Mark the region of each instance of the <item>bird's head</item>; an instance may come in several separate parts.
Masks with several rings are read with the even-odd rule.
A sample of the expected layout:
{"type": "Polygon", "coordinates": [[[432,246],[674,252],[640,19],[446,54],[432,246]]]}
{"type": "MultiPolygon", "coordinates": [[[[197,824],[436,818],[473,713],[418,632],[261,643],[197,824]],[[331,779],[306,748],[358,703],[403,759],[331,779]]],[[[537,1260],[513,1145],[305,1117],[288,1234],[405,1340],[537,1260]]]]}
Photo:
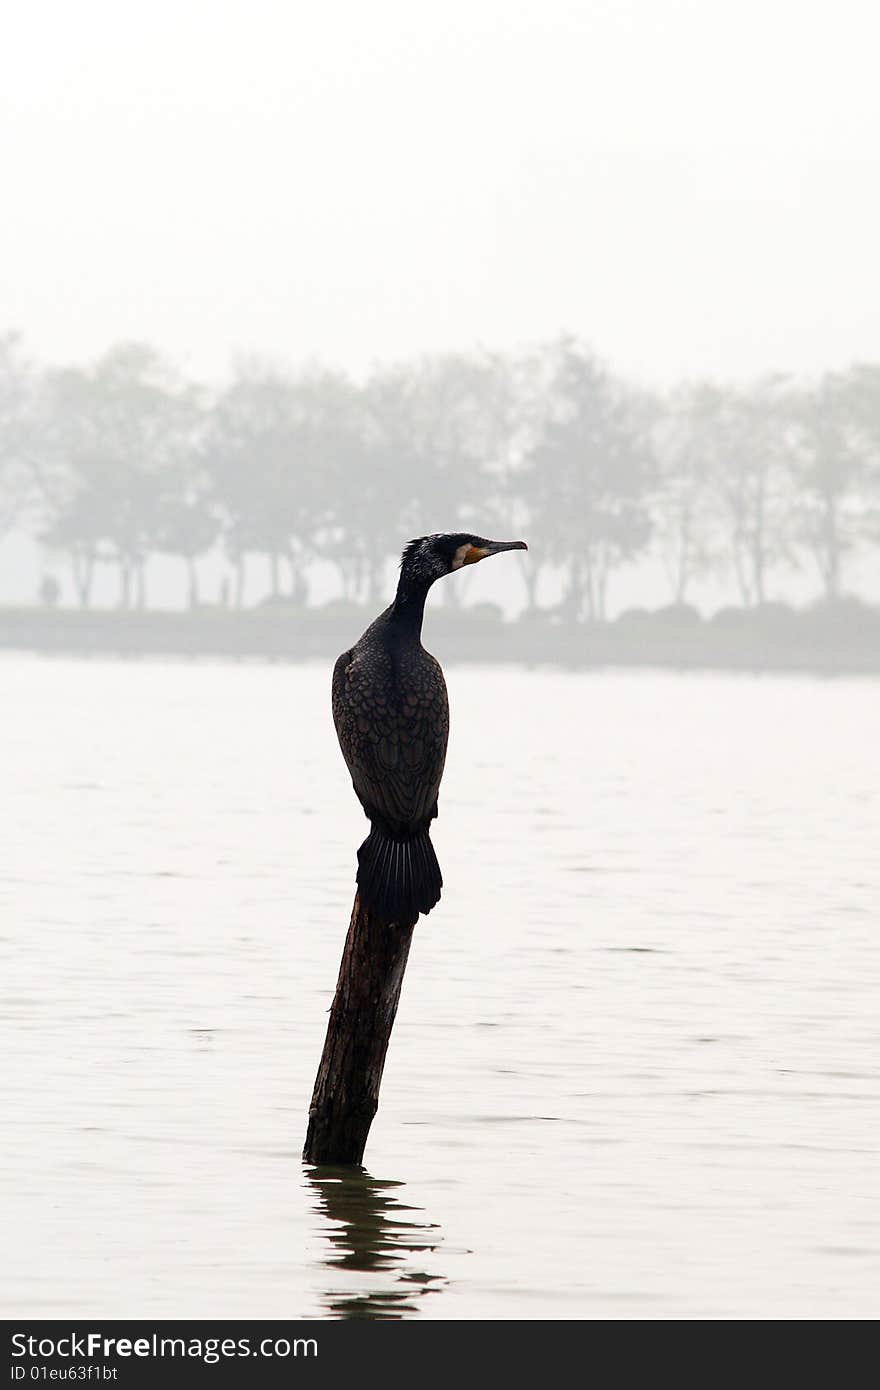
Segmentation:
{"type": "Polygon", "coordinates": [[[410,580],[431,583],[445,575],[493,555],[512,550],[528,550],[527,544],[523,541],[498,542],[466,533],[440,533],[412,540],[404,549],[401,560],[401,570],[410,580]]]}

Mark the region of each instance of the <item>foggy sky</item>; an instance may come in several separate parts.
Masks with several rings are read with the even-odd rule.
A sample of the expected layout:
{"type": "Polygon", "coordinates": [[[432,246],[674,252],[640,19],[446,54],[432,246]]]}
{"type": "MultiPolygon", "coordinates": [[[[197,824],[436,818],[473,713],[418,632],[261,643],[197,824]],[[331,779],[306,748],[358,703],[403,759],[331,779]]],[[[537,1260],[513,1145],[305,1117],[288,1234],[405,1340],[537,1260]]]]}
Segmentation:
{"type": "Polygon", "coordinates": [[[311,356],[361,372],[376,360],[482,344],[502,349],[568,331],[582,335],[618,369],[657,383],[704,372],[737,377],[775,366],[807,371],[880,355],[880,304],[876,260],[880,236],[880,86],[874,76],[880,24],[871,1],[616,0],[612,3],[492,0],[301,4],[291,0],[154,0],[149,9],[112,0],[32,0],[7,18],[0,72],[4,217],[0,220],[0,328],[21,327],[31,351],[45,361],[85,360],[120,338],[151,339],[192,372],[217,375],[237,350],[295,363],[311,356]]]}

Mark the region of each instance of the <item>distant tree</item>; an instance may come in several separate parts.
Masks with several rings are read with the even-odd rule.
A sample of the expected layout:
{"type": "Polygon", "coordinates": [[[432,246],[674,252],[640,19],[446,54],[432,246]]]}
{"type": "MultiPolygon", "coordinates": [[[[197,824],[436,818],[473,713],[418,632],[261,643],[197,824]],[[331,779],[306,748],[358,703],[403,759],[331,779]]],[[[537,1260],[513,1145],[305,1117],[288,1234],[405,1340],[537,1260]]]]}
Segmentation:
{"type": "Polygon", "coordinates": [[[795,486],[795,518],[799,539],[815,564],[822,581],[825,598],[834,599],[841,595],[845,558],[877,535],[878,406],[876,394],[880,375],[873,369],[856,368],[824,375],[814,386],[793,392],[789,404],[790,466],[795,486]]]}
{"type": "MultiPolygon", "coordinates": [[[[532,545],[521,566],[529,611],[536,611],[540,580],[550,567],[562,571],[565,611],[575,620],[605,618],[610,577],[656,539],[679,607],[702,576],[732,570],[744,605],[766,604],[773,571],[804,556],[817,568],[826,597],[840,596],[849,557],[880,545],[880,365],[859,364],[804,386],[775,375],[740,388],[703,382],[679,387],[661,401],[622,382],[576,340],[563,339],[517,355],[445,354],[376,369],[362,387],[335,370],[311,369],[292,375],[251,362],[243,364],[209,407],[154,349],[138,344],[118,345],[90,367],[32,372],[14,335],[0,336],[0,532],[24,523],[69,560],[80,604],[89,604],[97,565],[118,569],[120,604],[145,603],[147,562],[158,551],[182,560],[191,604],[199,602],[198,560],[220,541],[236,570],[235,602],[242,603],[247,556],[267,556],[271,594],[306,601],[312,564],[325,559],[338,569],[345,597],[376,604],[385,593],[388,566],[411,536],[447,528],[526,538],[532,545]]],[[[447,586],[446,601],[460,602],[460,588],[447,586]]]]}
{"type": "Polygon", "coordinates": [[[43,375],[36,403],[34,448],[30,460],[38,492],[39,540],[68,557],[77,598],[82,607],[90,605],[95,568],[100,559],[110,559],[109,552],[102,554],[107,507],[101,470],[95,456],[101,434],[91,426],[89,373],[79,369],[52,369],[43,375]]]}
{"type": "Polygon", "coordinates": [[[333,563],[340,572],[344,597],[354,600],[359,597],[365,584],[370,601],[378,601],[387,553],[385,546],[388,506],[391,501],[388,485],[389,460],[374,448],[374,430],[365,393],[339,372],[312,373],[299,381],[299,390],[308,410],[310,433],[309,453],[314,483],[312,502],[314,541],[321,557],[333,563]]]}
{"type": "MultiPolygon", "coordinates": [[[[482,405],[482,465],[479,476],[479,494],[475,506],[479,530],[492,537],[528,539],[531,519],[528,500],[529,457],[543,427],[544,384],[541,368],[541,355],[539,351],[514,355],[482,354],[483,371],[480,394],[482,405]]],[[[539,544],[526,554],[518,553],[514,556],[526,591],[526,611],[536,612],[540,579],[548,564],[548,558],[539,544]]]]}
{"type": "MultiPolygon", "coordinates": [[[[362,393],[345,373],[324,369],[313,369],[297,376],[295,387],[300,433],[300,456],[305,473],[290,500],[291,531],[302,555],[339,560],[339,547],[332,544],[341,529],[364,533],[368,497],[367,482],[371,461],[362,393]]],[[[382,557],[373,546],[365,556],[365,569],[372,595],[378,594],[382,557]]],[[[299,570],[299,594],[305,595],[305,575],[299,570]]]]}
{"type": "Polygon", "coordinates": [[[880,366],[866,364],[854,368],[853,392],[855,399],[857,418],[863,431],[869,458],[866,480],[867,498],[866,534],[872,545],[875,559],[880,557],[880,366]]]}
{"type": "MultiPolygon", "coordinates": [[[[479,495],[475,507],[480,529],[496,535],[531,540],[535,497],[534,453],[543,440],[558,366],[559,344],[553,343],[515,354],[484,354],[484,465],[479,480],[479,495]]],[[[539,540],[527,553],[514,555],[526,593],[526,612],[537,612],[541,577],[553,566],[553,557],[539,540]]]]}
{"type": "Polygon", "coordinates": [[[54,575],[46,574],[41,579],[38,591],[40,602],[47,608],[57,608],[61,594],[61,587],[54,575]]]}
{"type": "Polygon", "coordinates": [[[205,440],[205,455],[212,497],[222,516],[225,546],[236,570],[235,605],[242,606],[246,557],[251,552],[269,556],[272,596],[277,597],[281,593],[280,563],[288,549],[289,522],[281,500],[286,486],[285,473],[296,464],[290,384],[280,373],[247,363],[240,366],[232,383],[221,394],[210,411],[205,440]]]}
{"type": "Polygon", "coordinates": [[[381,600],[383,575],[389,562],[402,549],[403,515],[409,497],[407,484],[397,471],[397,459],[384,446],[383,422],[377,421],[373,414],[374,403],[368,386],[362,402],[361,428],[349,435],[347,441],[337,438],[332,454],[336,482],[324,552],[339,570],[343,596],[351,602],[364,598],[372,604],[381,600]]]}
{"type": "Polygon", "coordinates": [[[675,604],[686,603],[692,583],[717,568],[721,543],[717,500],[714,490],[716,441],[714,428],[720,405],[720,392],[706,385],[681,386],[667,395],[654,429],[657,463],[654,526],[661,556],[669,578],[675,604]]]}
{"type": "Polygon", "coordinates": [[[176,423],[175,448],[168,458],[160,480],[161,486],[156,506],[154,540],[156,550],[179,558],[185,567],[187,600],[189,608],[195,608],[200,600],[197,560],[213,548],[220,534],[220,516],[212,496],[211,480],[206,465],[204,443],[206,412],[196,392],[191,390],[176,423]]]}
{"type": "Polygon", "coordinates": [[[196,607],[200,601],[197,560],[212,548],[218,537],[220,524],[207,490],[196,471],[188,478],[181,478],[177,494],[169,492],[161,498],[157,515],[156,550],[181,558],[185,566],[187,600],[190,608],[196,607]]]}
{"type": "Polygon", "coordinates": [[[69,554],[80,603],[89,601],[95,565],[101,561],[117,565],[120,576],[119,606],[146,604],[146,563],[161,541],[160,531],[169,495],[176,494],[192,447],[196,404],[192,388],[185,386],[156,351],[142,344],[125,344],[112,349],[91,368],[54,370],[45,376],[40,402],[40,455],[37,466],[42,483],[43,540],[69,554]]]}
{"type": "Polygon", "coordinates": [[[711,459],[714,486],[724,526],[725,544],[743,603],[747,606],[766,602],[768,576],[773,569],[793,559],[792,492],[789,459],[791,443],[789,423],[790,385],[783,376],[768,376],[744,388],[703,387],[702,429],[707,454],[711,459]]]}
{"type": "Polygon", "coordinates": [[[305,597],[307,566],[322,550],[332,518],[334,480],[340,478],[340,456],[352,431],[349,419],[354,388],[341,374],[318,371],[292,378],[257,364],[244,364],[211,409],[206,435],[205,458],[212,481],[212,493],[224,519],[225,545],[237,571],[236,604],[241,604],[245,557],[251,552],[265,554],[269,560],[271,596],[282,596],[282,564],[288,569],[288,596],[305,597]]]}
{"type": "Polygon", "coordinates": [[[615,568],[644,551],[652,533],[648,498],[656,470],[650,435],[656,409],[649,398],[619,383],[595,357],[572,340],[564,340],[554,347],[547,388],[542,432],[531,451],[524,490],[532,515],[532,530],[543,549],[567,567],[567,588],[563,607],[572,619],[606,619],[608,581],[615,568]]]}
{"type": "MultiPolygon", "coordinates": [[[[402,541],[421,534],[459,529],[479,531],[486,524],[489,466],[497,448],[496,365],[490,358],[447,354],[376,371],[365,389],[370,460],[364,484],[369,506],[364,512],[364,549],[374,554],[399,554],[402,541]]],[[[460,603],[460,593],[454,585],[443,590],[448,603],[460,603]]]]}

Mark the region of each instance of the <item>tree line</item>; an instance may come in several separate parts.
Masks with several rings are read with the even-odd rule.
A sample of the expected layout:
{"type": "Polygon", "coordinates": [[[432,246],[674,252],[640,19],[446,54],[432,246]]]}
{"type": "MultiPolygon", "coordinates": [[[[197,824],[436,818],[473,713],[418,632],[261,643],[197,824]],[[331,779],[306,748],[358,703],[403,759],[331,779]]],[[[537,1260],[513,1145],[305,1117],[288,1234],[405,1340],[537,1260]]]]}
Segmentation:
{"type": "Polygon", "coordinates": [[[68,566],[79,604],[90,605],[97,566],[115,567],[120,606],[146,606],[148,564],[158,553],[177,557],[190,605],[199,603],[199,560],[222,552],[231,567],[230,603],[241,606],[249,557],[267,557],[270,597],[307,603],[310,567],[319,559],[334,565],[343,597],[376,605],[384,595],[386,566],[411,536],[439,529],[528,536],[532,549],[522,573],[526,611],[547,611],[547,577],[554,574],[555,609],[573,622],[607,617],[609,584],[620,567],[654,553],[664,560],[671,603],[686,604],[700,580],[733,578],[744,607],[766,603],[786,568],[810,569],[822,596],[833,600],[846,591],[850,563],[860,554],[880,555],[880,365],[857,365],[807,381],[778,373],[741,386],[698,380],[662,393],[635,387],[575,339],[563,338],[517,354],[447,354],[378,368],[359,383],[341,371],[316,367],[292,373],[254,362],[241,363],[222,389],[187,381],[157,350],[143,344],[118,344],[89,367],[36,367],[28,362],[18,336],[0,338],[0,533],[23,528],[68,566]]]}

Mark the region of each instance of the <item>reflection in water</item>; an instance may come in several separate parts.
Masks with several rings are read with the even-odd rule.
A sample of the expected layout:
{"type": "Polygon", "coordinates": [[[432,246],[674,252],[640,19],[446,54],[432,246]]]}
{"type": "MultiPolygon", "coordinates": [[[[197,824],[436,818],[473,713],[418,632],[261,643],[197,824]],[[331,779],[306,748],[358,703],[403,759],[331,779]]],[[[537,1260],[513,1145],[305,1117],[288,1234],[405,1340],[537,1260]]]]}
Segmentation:
{"type": "Polygon", "coordinates": [[[364,1168],[320,1166],[307,1169],[308,1182],[317,1197],[318,1235],[330,1246],[321,1263],[334,1272],[333,1283],[322,1298],[331,1314],[340,1318],[390,1319],[410,1316],[418,1311],[420,1300],[446,1283],[441,1276],[424,1271],[422,1256],[433,1252],[440,1241],[437,1225],[407,1218],[419,1209],[405,1205],[393,1194],[404,1185],[393,1180],[376,1180],[364,1168]]]}

